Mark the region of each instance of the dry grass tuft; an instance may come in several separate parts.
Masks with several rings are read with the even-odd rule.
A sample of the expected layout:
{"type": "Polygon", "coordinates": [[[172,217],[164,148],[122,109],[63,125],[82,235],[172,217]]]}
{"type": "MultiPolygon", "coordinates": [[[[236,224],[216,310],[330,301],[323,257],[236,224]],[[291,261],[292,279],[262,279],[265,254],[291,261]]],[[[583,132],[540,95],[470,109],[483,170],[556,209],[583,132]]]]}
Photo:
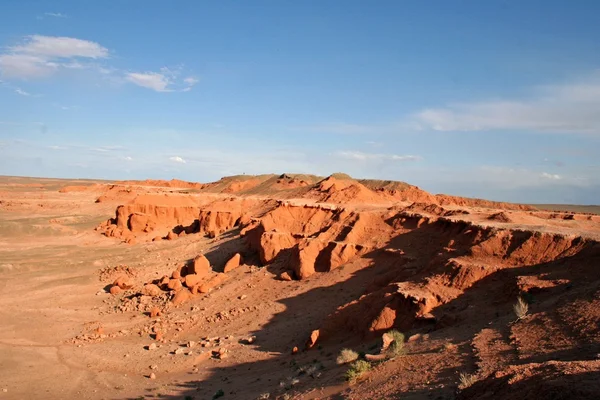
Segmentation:
{"type": "Polygon", "coordinates": [[[462,390],[471,386],[477,381],[476,375],[474,374],[463,373],[465,372],[459,374],[459,383],[458,388],[462,390]]]}
{"type": "Polygon", "coordinates": [[[517,320],[520,320],[526,316],[528,312],[528,305],[526,301],[521,297],[519,297],[517,302],[513,307],[515,313],[517,317],[517,320]]]}
{"type": "Polygon", "coordinates": [[[355,351],[350,349],[344,348],[346,349],[342,349],[336,360],[337,364],[340,365],[346,364],[355,361],[359,358],[359,354],[355,351]]]}

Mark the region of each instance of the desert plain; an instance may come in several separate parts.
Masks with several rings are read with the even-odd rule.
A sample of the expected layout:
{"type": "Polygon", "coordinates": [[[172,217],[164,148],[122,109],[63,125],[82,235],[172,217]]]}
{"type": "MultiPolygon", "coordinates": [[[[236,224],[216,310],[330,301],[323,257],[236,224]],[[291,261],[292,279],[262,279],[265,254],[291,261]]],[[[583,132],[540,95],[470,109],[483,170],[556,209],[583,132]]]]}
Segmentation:
{"type": "Polygon", "coordinates": [[[358,180],[339,173],[327,177],[287,174],[227,177],[212,183],[172,181],[101,181],[0,177],[0,399],[463,399],[600,399],[600,217],[598,207],[532,206],[432,194],[403,182],[358,180]]]}

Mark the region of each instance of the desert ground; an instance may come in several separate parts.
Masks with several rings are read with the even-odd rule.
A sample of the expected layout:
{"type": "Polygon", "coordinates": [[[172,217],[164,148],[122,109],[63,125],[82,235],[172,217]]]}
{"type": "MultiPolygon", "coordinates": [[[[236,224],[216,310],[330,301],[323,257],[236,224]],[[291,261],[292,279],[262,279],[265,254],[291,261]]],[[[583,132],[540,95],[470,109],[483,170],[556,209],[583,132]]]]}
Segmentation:
{"type": "Polygon", "coordinates": [[[229,177],[207,184],[181,181],[101,181],[0,177],[0,399],[391,399],[598,399],[600,395],[600,220],[597,207],[531,206],[432,194],[404,182],[357,180],[341,173],[326,177],[285,174],[229,177]]]}

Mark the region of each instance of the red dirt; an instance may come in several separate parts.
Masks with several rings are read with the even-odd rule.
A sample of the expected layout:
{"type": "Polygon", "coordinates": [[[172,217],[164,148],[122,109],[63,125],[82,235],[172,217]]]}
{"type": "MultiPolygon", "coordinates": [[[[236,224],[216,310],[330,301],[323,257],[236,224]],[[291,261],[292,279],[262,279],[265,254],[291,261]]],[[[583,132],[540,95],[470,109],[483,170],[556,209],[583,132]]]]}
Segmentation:
{"type": "MultiPolygon", "coordinates": [[[[46,302],[43,313],[54,313],[57,323],[44,322],[61,333],[70,350],[64,350],[72,364],[81,358],[80,369],[122,368],[108,382],[127,376],[148,376],[148,366],[157,365],[155,378],[172,397],[212,398],[221,387],[229,398],[255,398],[269,391],[271,398],[394,398],[400,396],[416,398],[507,399],[542,396],[549,398],[594,398],[600,395],[597,355],[600,351],[600,278],[596,271],[600,258],[600,221],[587,215],[536,211],[527,206],[430,194],[410,184],[355,180],[340,174],[323,179],[285,175],[230,178],[206,185],[177,181],[126,181],[89,190],[61,190],[42,218],[54,229],[67,229],[76,201],[99,221],[113,211],[115,215],[92,230],[93,223],[55,242],[45,238],[44,245],[64,246],[70,240],[79,240],[85,251],[72,250],[73,268],[61,268],[59,252],[39,251],[41,262],[57,262],[54,273],[66,274],[62,293],[78,290],[71,303],[51,303],[64,300],[51,290],[56,281],[46,276],[35,289],[40,295],[26,310],[46,302]],[[335,358],[343,346],[371,356],[373,369],[351,386],[344,382],[335,358]],[[407,337],[402,354],[392,358],[378,353],[382,335],[392,329],[401,330],[407,337]],[[87,270],[101,280],[90,286],[69,284],[83,267],[93,265],[101,257],[117,267],[87,270]],[[74,325],[62,308],[86,309],[86,324],[74,325]],[[93,201],[101,192],[125,195],[122,205],[93,201]],[[472,374],[475,384],[457,390],[460,372],[472,374]],[[512,307],[520,297],[529,305],[526,314],[517,317],[512,307]],[[174,188],[199,189],[184,194],[174,188]],[[104,289],[115,295],[103,298],[104,289]]],[[[27,265],[7,287],[25,292],[37,273],[27,265]]],[[[122,392],[103,392],[103,397],[133,397],[145,392],[147,383],[127,381],[130,388],[122,392]]],[[[24,216],[36,193],[6,199],[23,203],[5,212],[24,216]]],[[[5,295],[7,319],[20,327],[19,306],[5,295]]],[[[117,384],[83,384],[84,388],[98,387],[105,391],[117,384]]],[[[70,396],[51,388],[52,397],[70,396]]],[[[27,334],[26,323],[19,332],[27,334]]]]}

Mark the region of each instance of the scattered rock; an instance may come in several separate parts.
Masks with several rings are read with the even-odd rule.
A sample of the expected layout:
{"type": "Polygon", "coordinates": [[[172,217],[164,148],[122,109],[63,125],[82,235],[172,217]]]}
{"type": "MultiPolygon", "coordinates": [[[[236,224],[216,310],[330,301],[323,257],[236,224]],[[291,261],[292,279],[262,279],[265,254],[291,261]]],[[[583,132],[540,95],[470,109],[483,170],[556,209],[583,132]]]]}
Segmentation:
{"type": "Polygon", "coordinates": [[[225,265],[224,270],[225,273],[229,272],[239,267],[241,263],[241,257],[240,253],[236,253],[225,265]]]}
{"type": "Polygon", "coordinates": [[[168,288],[177,292],[181,290],[184,287],[179,279],[172,279],[169,281],[168,288]]]}
{"type": "Polygon", "coordinates": [[[306,344],[306,348],[309,349],[315,346],[320,334],[320,332],[318,329],[312,331],[309,339],[306,344]]]}
{"type": "Polygon", "coordinates": [[[172,299],[171,302],[176,306],[182,304],[187,301],[191,298],[191,294],[189,290],[185,289],[183,289],[178,291],[172,299]]]}
{"type": "Polygon", "coordinates": [[[292,281],[293,279],[290,273],[286,271],[279,275],[279,280],[286,281],[292,281]]]}
{"type": "Polygon", "coordinates": [[[217,358],[218,359],[224,359],[228,357],[228,353],[227,349],[222,347],[217,350],[213,351],[213,357],[217,358]]]}
{"type": "Polygon", "coordinates": [[[184,352],[183,348],[179,347],[181,348],[177,348],[174,352],[174,354],[178,355],[179,354],[183,354],[184,352]]]}
{"type": "Polygon", "coordinates": [[[185,276],[185,284],[188,288],[192,288],[197,285],[202,281],[202,277],[197,274],[193,273],[195,274],[189,274],[185,276]]]}
{"type": "Polygon", "coordinates": [[[149,379],[153,379],[152,380],[156,379],[156,375],[155,373],[151,373],[149,376],[149,379]]]}
{"type": "Polygon", "coordinates": [[[201,278],[203,278],[211,272],[211,268],[209,260],[203,255],[198,255],[193,261],[188,269],[188,273],[193,274],[197,274],[201,278]]]}
{"type": "Polygon", "coordinates": [[[122,290],[120,287],[115,285],[116,286],[111,286],[110,291],[109,289],[110,294],[115,295],[119,294],[122,290]]]}
{"type": "Polygon", "coordinates": [[[150,311],[150,317],[153,318],[157,317],[161,315],[161,312],[159,308],[155,306],[150,311]]]}
{"type": "Polygon", "coordinates": [[[152,343],[146,347],[148,348],[146,349],[151,350],[156,350],[157,348],[157,347],[156,343],[152,343]]]}
{"type": "Polygon", "coordinates": [[[159,296],[162,292],[160,288],[157,285],[153,284],[146,284],[141,292],[145,295],[153,297],[159,296]]]}

